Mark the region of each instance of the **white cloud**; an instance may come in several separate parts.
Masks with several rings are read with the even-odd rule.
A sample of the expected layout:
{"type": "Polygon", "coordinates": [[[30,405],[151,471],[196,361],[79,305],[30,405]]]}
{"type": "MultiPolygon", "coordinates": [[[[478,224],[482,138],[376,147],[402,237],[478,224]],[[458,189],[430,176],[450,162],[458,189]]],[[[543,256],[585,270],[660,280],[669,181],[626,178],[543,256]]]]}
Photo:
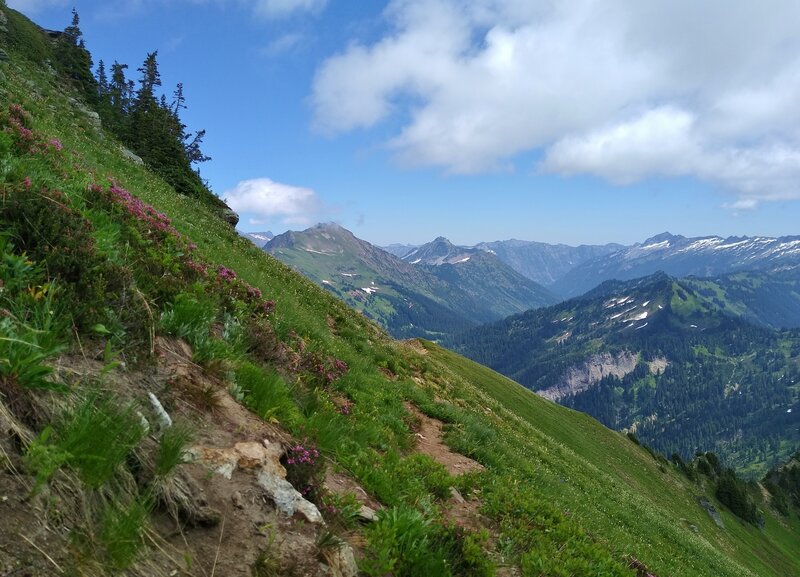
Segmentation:
{"type": "Polygon", "coordinates": [[[752,207],[765,200],[800,198],[800,35],[796,34],[800,2],[777,0],[767,8],[756,3],[680,0],[629,1],[625,0],[577,0],[568,4],[546,0],[394,0],[385,11],[386,33],[371,44],[354,41],[340,53],[325,60],[317,71],[311,95],[316,127],[331,135],[386,124],[397,129],[385,144],[407,165],[440,167],[450,172],[471,173],[510,167],[521,153],[534,151],[545,157],[539,168],[564,174],[588,173],[619,183],[630,183],[655,175],[697,177],[730,191],[752,207]]]}
{"type": "Polygon", "coordinates": [[[275,182],[268,178],[258,178],[239,182],[235,187],[225,192],[223,197],[229,206],[241,215],[246,215],[250,224],[257,225],[279,222],[284,224],[306,226],[312,224],[317,221],[322,205],[318,196],[312,189],[292,186],[275,182]]]}
{"type": "Polygon", "coordinates": [[[311,12],[313,13],[321,11],[327,3],[327,0],[255,0],[254,5],[256,13],[267,18],[284,18],[298,12],[311,12]]]}
{"type": "Polygon", "coordinates": [[[292,50],[303,42],[304,38],[302,34],[296,33],[287,33],[280,36],[266,45],[261,51],[262,54],[269,57],[274,57],[292,50]]]}

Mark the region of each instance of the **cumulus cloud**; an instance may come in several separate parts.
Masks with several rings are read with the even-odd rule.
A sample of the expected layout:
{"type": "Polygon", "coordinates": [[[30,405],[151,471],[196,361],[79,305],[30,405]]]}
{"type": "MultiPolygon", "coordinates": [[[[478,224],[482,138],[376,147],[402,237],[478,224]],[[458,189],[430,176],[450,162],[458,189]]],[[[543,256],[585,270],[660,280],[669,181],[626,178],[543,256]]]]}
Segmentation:
{"type": "Polygon", "coordinates": [[[397,129],[386,143],[406,165],[440,167],[450,172],[471,173],[510,167],[522,153],[535,152],[543,158],[538,169],[563,174],[591,174],[625,185],[655,175],[697,177],[738,195],[742,209],[766,200],[800,198],[797,161],[800,156],[800,40],[795,23],[800,20],[800,4],[790,0],[777,0],[766,9],[756,3],[680,0],[632,2],[625,0],[578,0],[566,3],[543,0],[393,0],[385,11],[386,33],[370,43],[355,41],[318,67],[311,93],[315,127],[331,135],[386,124],[397,129]]]}
{"type": "Polygon", "coordinates": [[[322,205],[317,194],[311,189],[278,183],[268,178],[258,178],[239,182],[235,187],[225,192],[222,196],[231,208],[248,219],[249,224],[258,225],[277,223],[288,225],[307,226],[317,221],[322,205]]]}

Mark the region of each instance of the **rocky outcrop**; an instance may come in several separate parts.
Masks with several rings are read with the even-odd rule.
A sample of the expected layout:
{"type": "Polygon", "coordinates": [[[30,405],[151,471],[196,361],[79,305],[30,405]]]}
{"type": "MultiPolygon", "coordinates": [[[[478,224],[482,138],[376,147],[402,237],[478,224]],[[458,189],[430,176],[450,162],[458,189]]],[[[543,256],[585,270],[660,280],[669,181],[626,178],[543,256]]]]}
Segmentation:
{"type": "Polygon", "coordinates": [[[246,442],[236,443],[232,448],[194,447],[189,452],[194,461],[204,464],[227,479],[231,479],[234,471],[239,470],[255,472],[258,484],[280,512],[289,518],[297,514],[310,523],[322,523],[322,517],[316,506],[305,499],[286,479],[286,471],[280,461],[285,449],[278,443],[265,440],[261,443],[255,442],[246,442]]]}
{"type": "Polygon", "coordinates": [[[608,353],[597,354],[590,357],[581,365],[569,368],[559,383],[537,392],[540,396],[556,402],[568,396],[577,394],[585,391],[605,377],[610,376],[621,378],[633,371],[638,361],[638,355],[629,351],[623,351],[615,355],[608,353]]]}

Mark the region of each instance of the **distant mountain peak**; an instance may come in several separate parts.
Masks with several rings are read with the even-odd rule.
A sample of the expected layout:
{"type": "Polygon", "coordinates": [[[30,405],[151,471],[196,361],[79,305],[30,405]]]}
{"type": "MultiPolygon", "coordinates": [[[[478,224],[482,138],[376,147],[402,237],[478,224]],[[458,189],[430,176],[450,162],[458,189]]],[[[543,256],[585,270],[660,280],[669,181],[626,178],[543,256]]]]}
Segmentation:
{"type": "Polygon", "coordinates": [[[670,241],[683,240],[685,237],[678,235],[674,235],[667,231],[662,233],[661,233],[647,239],[641,244],[646,245],[651,245],[661,243],[665,241],[670,241]]]}

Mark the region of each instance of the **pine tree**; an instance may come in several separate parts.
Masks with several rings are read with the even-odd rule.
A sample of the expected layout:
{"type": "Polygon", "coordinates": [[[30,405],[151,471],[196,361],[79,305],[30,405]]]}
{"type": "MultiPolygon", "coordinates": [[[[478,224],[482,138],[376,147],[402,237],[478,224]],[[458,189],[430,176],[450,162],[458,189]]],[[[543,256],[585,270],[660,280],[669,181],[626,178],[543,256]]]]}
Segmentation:
{"type": "Polygon", "coordinates": [[[65,28],[64,32],[59,38],[55,46],[56,63],[63,75],[71,81],[78,87],[86,101],[91,104],[97,103],[98,96],[97,85],[92,70],[93,65],[90,53],[86,50],[82,32],[79,25],[80,19],[77,11],[73,8],[71,24],[65,28]]]}

